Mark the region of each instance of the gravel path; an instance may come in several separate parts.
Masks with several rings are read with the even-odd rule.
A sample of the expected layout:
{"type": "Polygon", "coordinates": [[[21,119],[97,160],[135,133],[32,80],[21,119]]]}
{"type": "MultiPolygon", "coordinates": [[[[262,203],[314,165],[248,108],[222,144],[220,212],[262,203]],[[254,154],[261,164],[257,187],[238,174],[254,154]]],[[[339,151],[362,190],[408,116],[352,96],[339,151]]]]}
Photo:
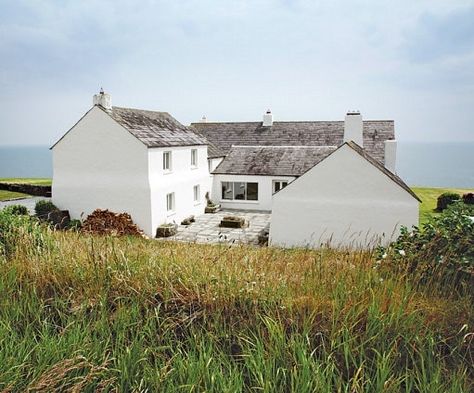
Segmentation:
{"type": "Polygon", "coordinates": [[[32,197],[30,198],[25,198],[6,201],[0,201],[0,210],[7,206],[19,204],[27,207],[30,213],[30,214],[34,214],[34,208],[37,201],[42,200],[49,200],[52,198],[40,197],[32,197]]]}

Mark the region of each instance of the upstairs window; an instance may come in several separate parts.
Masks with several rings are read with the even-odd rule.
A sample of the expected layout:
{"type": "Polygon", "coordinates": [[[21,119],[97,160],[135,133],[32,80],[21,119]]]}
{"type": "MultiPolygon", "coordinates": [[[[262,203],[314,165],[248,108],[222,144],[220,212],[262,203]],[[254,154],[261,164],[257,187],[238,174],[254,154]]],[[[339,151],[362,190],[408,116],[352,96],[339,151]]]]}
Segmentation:
{"type": "Polygon", "coordinates": [[[167,211],[169,212],[173,212],[175,209],[175,196],[174,192],[172,193],[168,193],[166,196],[167,211]]]}
{"type": "Polygon", "coordinates": [[[273,193],[275,193],[279,191],[288,185],[288,181],[281,181],[277,180],[273,182],[273,193]]]}
{"type": "Polygon", "coordinates": [[[198,159],[198,153],[197,149],[191,149],[191,166],[193,167],[197,167],[198,159]]]}
{"type": "Polygon", "coordinates": [[[258,201],[258,183],[254,182],[221,182],[222,190],[222,199],[227,200],[239,200],[258,201]]]}
{"type": "Polygon", "coordinates": [[[166,151],[168,152],[163,152],[163,170],[166,171],[171,171],[172,167],[172,156],[170,151],[166,151]]]}

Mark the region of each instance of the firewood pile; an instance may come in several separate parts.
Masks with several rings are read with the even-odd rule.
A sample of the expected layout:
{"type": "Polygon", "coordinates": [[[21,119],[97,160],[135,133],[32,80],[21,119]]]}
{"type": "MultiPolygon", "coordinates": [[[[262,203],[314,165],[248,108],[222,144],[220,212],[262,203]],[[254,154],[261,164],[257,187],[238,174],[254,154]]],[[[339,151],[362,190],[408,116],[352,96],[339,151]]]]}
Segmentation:
{"type": "Polygon", "coordinates": [[[131,216],[127,213],[116,213],[106,210],[97,209],[91,213],[82,224],[81,232],[92,234],[105,235],[122,236],[139,236],[146,237],[143,233],[132,220],[131,216]]]}

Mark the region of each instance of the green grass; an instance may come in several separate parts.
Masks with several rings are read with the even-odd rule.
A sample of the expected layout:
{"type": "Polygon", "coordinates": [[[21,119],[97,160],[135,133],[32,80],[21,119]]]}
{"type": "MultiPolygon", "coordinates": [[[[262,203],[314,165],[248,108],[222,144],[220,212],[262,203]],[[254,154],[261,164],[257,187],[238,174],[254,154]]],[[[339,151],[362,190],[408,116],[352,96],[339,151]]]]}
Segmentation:
{"type": "Polygon", "coordinates": [[[461,195],[470,192],[474,192],[474,189],[467,189],[445,188],[438,188],[416,187],[410,187],[416,193],[423,203],[420,204],[420,224],[427,222],[430,216],[434,216],[438,214],[435,210],[438,196],[445,192],[455,192],[461,195]]]}
{"type": "Polygon", "coordinates": [[[380,269],[373,254],[366,252],[287,250],[268,248],[216,246],[152,241],[136,238],[91,237],[72,232],[54,232],[22,217],[7,217],[0,214],[0,229],[3,252],[0,260],[0,391],[91,391],[237,392],[468,392],[474,389],[472,328],[474,324],[473,299],[446,286],[440,289],[415,285],[409,276],[380,269]]]}
{"type": "Polygon", "coordinates": [[[0,201],[3,201],[18,198],[25,198],[30,196],[22,193],[8,191],[4,190],[0,190],[0,201]]]}
{"type": "Polygon", "coordinates": [[[48,178],[0,178],[0,183],[12,183],[23,184],[42,185],[51,185],[52,183],[52,179],[48,178]]]}

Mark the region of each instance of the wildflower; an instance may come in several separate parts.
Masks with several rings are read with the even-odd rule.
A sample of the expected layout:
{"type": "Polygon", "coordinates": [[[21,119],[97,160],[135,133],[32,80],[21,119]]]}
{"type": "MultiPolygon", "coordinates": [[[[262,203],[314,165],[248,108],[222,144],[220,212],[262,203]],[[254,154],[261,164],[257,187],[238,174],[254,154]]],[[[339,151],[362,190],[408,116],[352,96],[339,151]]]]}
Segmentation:
{"type": "Polygon", "coordinates": [[[382,255],[382,259],[386,259],[387,257],[387,253],[385,253],[382,255]]]}
{"type": "Polygon", "coordinates": [[[399,254],[402,256],[405,256],[406,254],[404,250],[399,250],[399,254]]]}

